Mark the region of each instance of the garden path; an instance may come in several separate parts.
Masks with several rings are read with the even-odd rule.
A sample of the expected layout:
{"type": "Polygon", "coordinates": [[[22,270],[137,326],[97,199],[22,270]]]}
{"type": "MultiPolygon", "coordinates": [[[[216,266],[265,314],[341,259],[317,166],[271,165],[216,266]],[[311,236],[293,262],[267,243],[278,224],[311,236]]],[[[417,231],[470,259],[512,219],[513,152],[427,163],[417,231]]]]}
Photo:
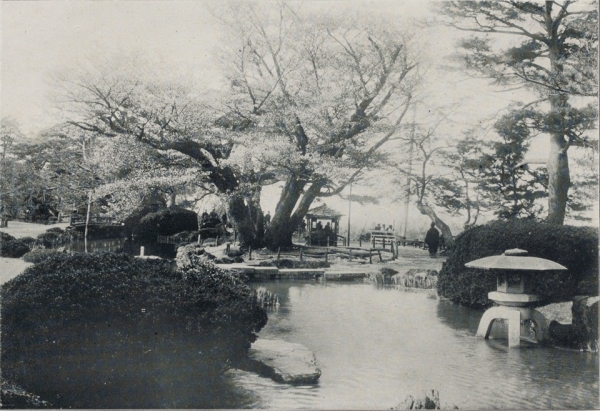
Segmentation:
{"type": "Polygon", "coordinates": [[[69,223],[62,223],[47,225],[43,224],[31,223],[16,221],[9,221],[7,227],[0,228],[0,231],[8,234],[16,238],[29,237],[36,238],[40,234],[45,232],[49,229],[54,227],[58,227],[64,230],[65,228],[69,226],[69,223]]]}

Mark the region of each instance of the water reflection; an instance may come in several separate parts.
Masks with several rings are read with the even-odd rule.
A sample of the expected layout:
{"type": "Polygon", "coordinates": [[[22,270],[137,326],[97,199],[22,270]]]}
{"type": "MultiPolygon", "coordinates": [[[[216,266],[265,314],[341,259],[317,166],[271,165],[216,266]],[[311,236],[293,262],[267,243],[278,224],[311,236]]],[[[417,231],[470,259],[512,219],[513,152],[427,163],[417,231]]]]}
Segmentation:
{"type": "Polygon", "coordinates": [[[524,348],[507,350],[504,340],[484,340],[474,337],[482,311],[469,309],[447,302],[429,298],[427,294],[403,292],[392,287],[378,288],[369,284],[354,284],[307,282],[272,282],[258,284],[279,295],[281,306],[269,313],[269,322],[260,333],[261,337],[301,343],[314,352],[323,374],[317,385],[297,387],[279,384],[253,374],[233,371],[230,376],[235,384],[247,393],[252,407],[269,408],[352,409],[390,409],[410,394],[418,394],[427,389],[439,389],[443,402],[457,404],[461,409],[522,408],[594,408],[598,406],[598,357],[594,355],[545,347],[524,348]]]}
{"type": "Polygon", "coordinates": [[[468,308],[444,299],[440,299],[437,308],[437,315],[442,323],[458,331],[472,330],[476,331],[480,320],[484,310],[477,310],[468,308]]]}

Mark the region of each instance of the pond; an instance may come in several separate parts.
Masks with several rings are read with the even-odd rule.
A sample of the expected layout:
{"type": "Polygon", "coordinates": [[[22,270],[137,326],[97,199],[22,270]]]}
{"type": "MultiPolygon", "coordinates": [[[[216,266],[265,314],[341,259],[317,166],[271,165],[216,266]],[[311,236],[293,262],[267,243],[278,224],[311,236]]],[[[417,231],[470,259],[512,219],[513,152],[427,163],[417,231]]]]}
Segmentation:
{"type": "Polygon", "coordinates": [[[462,409],[485,409],[500,408],[523,409],[591,409],[599,406],[598,356],[594,354],[526,344],[518,349],[508,349],[506,341],[481,339],[474,337],[482,311],[468,309],[423,293],[408,292],[393,288],[379,288],[372,284],[300,282],[271,282],[258,284],[279,295],[281,302],[280,308],[269,311],[269,322],[260,333],[260,337],[301,343],[314,352],[322,372],[319,383],[313,386],[290,386],[276,383],[251,373],[237,370],[228,373],[240,396],[236,407],[283,409],[390,409],[409,395],[420,395],[427,389],[439,390],[442,403],[455,404],[462,409]]]}

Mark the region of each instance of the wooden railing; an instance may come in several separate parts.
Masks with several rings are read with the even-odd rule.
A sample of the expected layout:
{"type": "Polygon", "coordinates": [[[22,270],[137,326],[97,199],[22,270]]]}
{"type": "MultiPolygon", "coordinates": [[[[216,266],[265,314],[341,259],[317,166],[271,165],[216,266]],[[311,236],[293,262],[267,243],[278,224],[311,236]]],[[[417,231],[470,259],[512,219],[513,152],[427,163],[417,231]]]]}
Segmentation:
{"type": "Polygon", "coordinates": [[[181,241],[179,238],[172,236],[164,236],[158,235],[157,242],[157,243],[162,244],[176,244],[181,241]]]}
{"type": "Polygon", "coordinates": [[[375,230],[370,231],[372,247],[375,248],[377,243],[382,243],[382,248],[386,249],[386,244],[391,244],[396,241],[396,235],[395,231],[375,230]]]}

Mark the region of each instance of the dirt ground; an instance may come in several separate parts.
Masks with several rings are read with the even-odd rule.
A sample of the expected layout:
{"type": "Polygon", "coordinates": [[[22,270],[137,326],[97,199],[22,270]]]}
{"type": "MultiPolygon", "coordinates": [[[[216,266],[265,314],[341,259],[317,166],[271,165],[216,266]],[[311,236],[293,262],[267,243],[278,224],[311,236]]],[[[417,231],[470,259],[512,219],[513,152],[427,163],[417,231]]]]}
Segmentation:
{"type": "Polygon", "coordinates": [[[26,262],[21,259],[13,258],[0,257],[0,284],[4,283],[15,277],[24,271],[25,269],[34,264],[26,262]]]}
{"type": "Polygon", "coordinates": [[[0,231],[4,232],[16,238],[29,237],[36,238],[39,234],[43,233],[47,230],[54,227],[58,227],[64,229],[69,226],[69,223],[61,223],[49,225],[22,222],[18,221],[9,221],[7,227],[0,228],[0,231]]]}
{"type": "MultiPolygon", "coordinates": [[[[40,234],[53,227],[59,227],[64,229],[70,224],[66,223],[63,223],[48,225],[15,221],[9,221],[7,227],[0,228],[0,231],[4,232],[16,238],[29,237],[35,238],[40,234]]],[[[3,284],[21,273],[28,267],[33,264],[26,262],[21,259],[0,257],[0,284],[3,284]]]]}
{"type": "MultiPolygon", "coordinates": [[[[435,258],[430,258],[427,250],[410,246],[404,247],[400,246],[398,249],[398,258],[392,261],[390,252],[381,252],[382,261],[380,261],[378,254],[374,252],[371,265],[368,258],[360,258],[354,257],[351,262],[347,257],[336,254],[330,254],[328,260],[331,264],[331,270],[338,271],[347,269],[351,271],[360,270],[369,273],[378,273],[383,268],[390,268],[399,272],[404,272],[409,269],[427,269],[440,271],[446,259],[445,255],[439,255],[435,258]]],[[[258,261],[276,259],[277,253],[269,252],[265,250],[261,250],[253,253],[253,261],[248,261],[248,255],[244,253],[243,257],[247,264],[254,264],[258,261]]],[[[224,246],[207,248],[207,251],[219,257],[223,257],[219,253],[224,251],[224,246]]],[[[306,261],[323,261],[324,257],[318,258],[312,258],[304,256],[306,261]]],[[[286,253],[282,253],[281,259],[288,258],[298,259],[296,251],[293,257],[289,257],[286,253]]],[[[368,246],[362,247],[366,251],[368,246]]]]}

